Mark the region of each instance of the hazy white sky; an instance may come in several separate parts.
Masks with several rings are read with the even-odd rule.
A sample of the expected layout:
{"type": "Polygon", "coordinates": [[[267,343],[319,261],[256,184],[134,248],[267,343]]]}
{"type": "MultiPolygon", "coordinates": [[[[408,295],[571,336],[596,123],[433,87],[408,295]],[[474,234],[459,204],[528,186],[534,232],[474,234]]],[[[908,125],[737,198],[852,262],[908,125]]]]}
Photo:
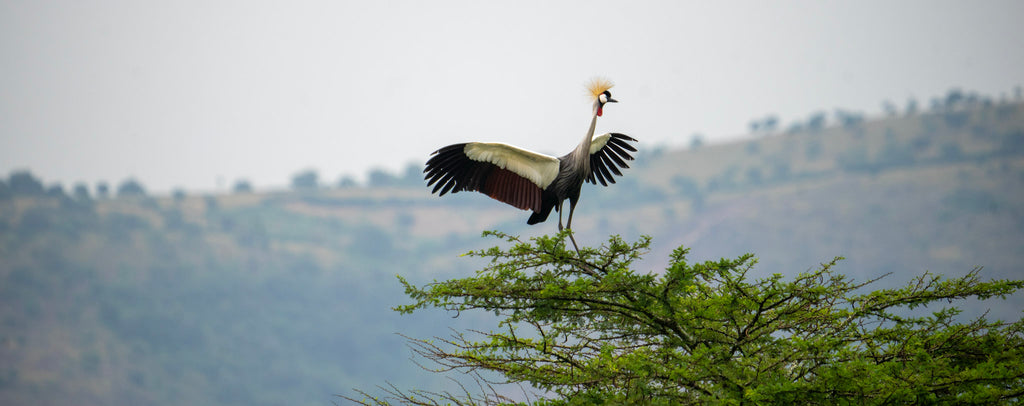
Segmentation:
{"type": "Polygon", "coordinates": [[[1024,83],[1024,1],[955,1],[612,2],[276,1],[0,1],[0,176],[26,167],[49,183],[108,182],[113,185],[133,176],[151,191],[227,189],[237,179],[248,179],[258,188],[281,187],[300,169],[317,169],[323,181],[333,183],[345,173],[360,178],[373,166],[397,172],[409,162],[421,163],[437,147],[461,141],[501,141],[552,154],[566,153],[585,134],[590,112],[582,85],[595,74],[615,80],[614,96],[621,102],[607,109],[597,131],[619,131],[639,138],[642,146],[685,145],[691,134],[700,133],[712,141],[743,135],[750,119],[776,113],[786,125],[816,110],[853,109],[876,115],[886,98],[901,106],[912,96],[922,104],[954,87],[997,97],[1024,83]]]}

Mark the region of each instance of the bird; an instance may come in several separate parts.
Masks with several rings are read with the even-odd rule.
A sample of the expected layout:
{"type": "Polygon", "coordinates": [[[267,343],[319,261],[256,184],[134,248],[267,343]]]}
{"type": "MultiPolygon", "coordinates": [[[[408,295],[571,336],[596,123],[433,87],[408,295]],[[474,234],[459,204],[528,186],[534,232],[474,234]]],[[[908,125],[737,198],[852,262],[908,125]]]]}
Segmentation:
{"type": "Polygon", "coordinates": [[[594,137],[597,119],[603,116],[605,105],[619,102],[611,97],[610,89],[615,85],[609,80],[601,77],[590,80],[586,85],[588,97],[593,98],[591,122],[585,136],[572,151],[560,157],[551,156],[503,143],[491,142],[467,142],[448,145],[433,152],[427,161],[423,173],[428,187],[433,186],[432,192],[442,196],[449,192],[476,191],[519,209],[534,211],[526,222],[531,225],[546,221],[552,209],[559,213],[558,231],[562,232],[562,207],[565,200],[569,199],[569,213],[565,228],[571,230],[573,214],[580,197],[581,189],[584,182],[606,186],[616,181],[613,175],[622,176],[620,169],[630,168],[626,162],[634,159],[631,154],[638,150],[629,143],[638,140],[621,133],[605,133],[594,137]]]}

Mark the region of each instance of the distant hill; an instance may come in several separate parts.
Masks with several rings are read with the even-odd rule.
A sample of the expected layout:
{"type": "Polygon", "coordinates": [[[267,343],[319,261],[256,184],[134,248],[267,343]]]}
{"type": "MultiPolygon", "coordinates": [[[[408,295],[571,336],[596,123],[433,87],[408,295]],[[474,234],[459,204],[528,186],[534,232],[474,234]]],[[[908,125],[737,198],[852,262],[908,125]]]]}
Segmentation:
{"type": "MultiPolygon", "coordinates": [[[[0,184],[0,399],[1,404],[318,404],[328,404],[333,394],[390,381],[399,386],[439,387],[446,382],[416,367],[397,332],[416,337],[447,334],[448,326],[490,329],[488,321],[450,315],[399,317],[388,308],[406,302],[393,275],[400,274],[418,282],[471,273],[482,264],[458,254],[497,243],[478,238],[482,230],[493,229],[529,236],[555,232],[554,220],[532,227],[525,224],[528,215],[478,194],[463,193],[437,198],[417,179],[401,179],[386,187],[311,188],[288,192],[205,195],[147,196],[140,186],[112,199],[46,189],[22,172],[0,184]]],[[[958,275],[982,265],[985,278],[1024,278],[1024,104],[956,101],[931,112],[871,119],[845,115],[838,126],[805,125],[728,144],[672,151],[644,144],[639,133],[641,154],[618,184],[603,188],[586,185],[574,222],[578,242],[599,245],[610,234],[653,236],[653,250],[642,265],[659,272],[671,250],[682,244],[691,247],[691,260],[714,259],[752,252],[760,258],[755,274],[795,274],[842,255],[839,271],[863,279],[893,272],[892,284],[926,271],[958,275]]],[[[994,305],[990,316],[1018,319],[1024,304],[1021,296],[994,305]]]]}

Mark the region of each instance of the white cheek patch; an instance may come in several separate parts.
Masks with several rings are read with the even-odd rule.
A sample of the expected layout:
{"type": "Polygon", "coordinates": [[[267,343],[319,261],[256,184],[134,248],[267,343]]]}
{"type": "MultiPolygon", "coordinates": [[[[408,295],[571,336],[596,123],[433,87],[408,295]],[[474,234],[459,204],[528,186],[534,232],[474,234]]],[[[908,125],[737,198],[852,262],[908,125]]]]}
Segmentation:
{"type": "Polygon", "coordinates": [[[607,98],[606,94],[602,93],[599,97],[600,102],[603,103],[607,103],[607,98]]]}

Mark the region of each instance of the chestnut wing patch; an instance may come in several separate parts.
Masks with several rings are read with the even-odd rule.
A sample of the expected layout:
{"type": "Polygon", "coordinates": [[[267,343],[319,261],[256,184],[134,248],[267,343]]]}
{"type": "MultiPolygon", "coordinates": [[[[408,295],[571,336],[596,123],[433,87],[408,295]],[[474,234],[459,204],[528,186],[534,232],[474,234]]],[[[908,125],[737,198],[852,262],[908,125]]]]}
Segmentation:
{"type": "Polygon", "coordinates": [[[456,193],[460,191],[478,191],[500,201],[520,209],[537,211],[541,209],[543,191],[557,176],[559,163],[557,158],[514,147],[506,144],[490,143],[463,143],[448,146],[435,151],[432,157],[428,160],[424,171],[428,186],[434,186],[432,192],[442,195],[448,192],[456,193]]]}

